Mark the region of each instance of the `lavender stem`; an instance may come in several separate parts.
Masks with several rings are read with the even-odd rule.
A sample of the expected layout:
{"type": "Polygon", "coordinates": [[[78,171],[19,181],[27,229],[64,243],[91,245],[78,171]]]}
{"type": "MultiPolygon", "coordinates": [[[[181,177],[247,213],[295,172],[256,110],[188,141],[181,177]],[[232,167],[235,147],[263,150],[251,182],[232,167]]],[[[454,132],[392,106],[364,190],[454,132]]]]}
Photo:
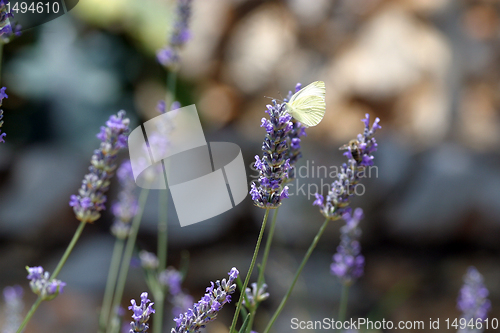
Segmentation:
{"type": "MultiPolygon", "coordinates": [[[[86,222],[80,222],[80,223],[70,243],[66,249],[56,268],[49,279],[50,281],[56,278],[62,268],[66,262],[76,243],[81,235],[86,224],[86,222]]],[[[33,305],[18,329],[17,332],[18,333],[22,332],[25,327],[35,312],[42,301],[42,297],[38,297],[38,298],[33,305]]]]}
{"type": "Polygon", "coordinates": [[[245,291],[248,285],[251,275],[253,271],[260,246],[266,226],[270,208],[266,208],[266,209],[259,235],[252,259],[249,270],[246,276],[243,286],[242,286],[240,295],[236,310],[233,318],[231,327],[229,331],[231,333],[235,332],[236,324],[238,317],[240,313],[243,300],[244,299],[245,291]]]}
{"type": "MultiPolygon", "coordinates": [[[[143,188],[140,194],[139,199],[139,208],[137,213],[134,217],[130,231],[130,233],[125,246],[125,251],[123,255],[116,288],[113,300],[111,310],[114,317],[116,315],[114,311],[117,309],[121,301],[123,294],[130,264],[130,262],[133,252],[137,236],[143,213],[149,192],[149,190],[143,188]]],[[[111,333],[111,329],[109,326],[106,332],[111,333]]]]}
{"type": "Polygon", "coordinates": [[[347,283],[343,283],[342,286],[340,304],[339,310],[338,321],[342,322],[346,319],[346,315],[348,300],[349,287],[350,287],[347,283]]]}
{"type": "Polygon", "coordinates": [[[105,290],[100,316],[99,323],[99,332],[102,333],[106,330],[108,323],[111,310],[111,305],[113,298],[113,293],[115,289],[120,265],[120,260],[122,256],[125,243],[123,238],[116,238],[107,280],[105,290]]]}
{"type": "MultiPolygon", "coordinates": [[[[275,209],[268,236],[260,268],[257,283],[257,290],[260,290],[264,281],[264,275],[271,246],[275,229],[276,223],[279,207],[275,209]]],[[[254,308],[251,311],[251,316],[250,316],[246,332],[250,333],[252,329],[253,323],[257,309],[259,303],[256,303],[254,308]]],[[[247,300],[246,304],[250,304],[247,300]]]]}

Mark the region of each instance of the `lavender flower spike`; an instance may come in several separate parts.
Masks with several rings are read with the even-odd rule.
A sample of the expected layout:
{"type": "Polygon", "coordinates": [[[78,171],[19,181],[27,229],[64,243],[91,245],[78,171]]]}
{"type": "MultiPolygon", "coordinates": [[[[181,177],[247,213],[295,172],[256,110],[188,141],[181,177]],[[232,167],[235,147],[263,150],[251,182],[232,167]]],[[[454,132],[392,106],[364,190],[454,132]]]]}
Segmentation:
{"type": "Polygon", "coordinates": [[[148,298],[148,293],[144,291],[141,295],[141,302],[138,306],[133,298],[131,301],[131,306],[128,307],[129,310],[133,310],[132,318],[135,320],[130,323],[131,328],[129,333],[140,332],[146,333],[149,327],[147,323],[150,317],[156,311],[152,307],[154,303],[149,303],[151,302],[148,298]]]}
{"type": "MultiPolygon", "coordinates": [[[[469,267],[465,276],[464,277],[464,284],[461,288],[457,302],[457,307],[462,313],[462,318],[465,318],[467,324],[471,319],[475,325],[477,318],[481,321],[487,319],[487,313],[491,308],[491,304],[487,297],[489,293],[486,287],[485,287],[482,275],[478,272],[476,268],[471,266],[469,267]]],[[[483,332],[483,329],[476,328],[472,330],[468,325],[463,329],[459,329],[458,332],[463,333],[475,332],[476,333],[483,332]]]]}
{"type": "Polygon", "coordinates": [[[100,211],[105,209],[106,196],[105,195],[109,187],[111,178],[116,168],[116,158],[119,151],[127,146],[127,136],[129,129],[129,119],[125,117],[125,111],[120,111],[116,116],[112,115],[106,123],[106,126],[101,127],[101,131],[97,136],[101,141],[100,148],[94,151],[94,155],[92,156],[88,174],[84,176],[81,187],[77,195],[72,195],[69,204],[73,209],[77,219],[83,222],[91,223],[97,220],[100,216],[100,211]]]}
{"type": "Polygon", "coordinates": [[[180,315],[173,320],[177,323],[176,328],[172,329],[170,333],[193,333],[200,332],[201,328],[205,328],[206,324],[216,319],[218,313],[226,303],[231,302],[231,295],[236,289],[236,284],[233,283],[239,274],[239,271],[233,267],[229,273],[229,277],[228,280],[224,279],[221,281],[217,280],[215,284],[211,281],[211,286],[207,288],[205,296],[201,298],[201,300],[193,305],[186,313],[180,315]]]}
{"type": "Polygon", "coordinates": [[[271,208],[276,208],[281,205],[281,200],[288,197],[288,187],[283,185],[288,176],[288,172],[290,168],[289,149],[287,142],[289,133],[292,129],[291,115],[286,112],[286,102],[279,104],[273,99],[273,105],[267,105],[267,112],[270,119],[262,118],[260,126],[266,128],[266,135],[262,147],[263,155],[262,159],[255,155],[255,167],[260,173],[259,179],[260,187],[252,181],[250,193],[256,206],[264,209],[271,208]]]}
{"type": "Polygon", "coordinates": [[[138,209],[138,202],[134,194],[134,190],[136,186],[133,175],[130,160],[125,160],[120,166],[117,171],[117,177],[122,188],[121,192],[118,195],[118,201],[112,205],[112,211],[115,218],[111,228],[111,233],[116,237],[120,239],[126,239],[129,234],[131,221],[136,214],[138,209]]]}
{"type": "Polygon", "coordinates": [[[192,0],[177,0],[176,18],[170,38],[169,43],[165,48],[158,51],[157,56],[159,63],[168,68],[172,69],[176,69],[180,59],[179,52],[183,45],[190,39],[191,35],[189,29],[189,20],[191,16],[192,0]]]}
{"type": "Polygon", "coordinates": [[[43,267],[39,266],[37,267],[26,267],[28,274],[27,278],[30,280],[30,287],[33,292],[41,297],[42,300],[52,300],[58,295],[63,292],[63,288],[67,284],[59,280],[55,279],[50,280],[49,276],[49,272],[44,271],[43,267]]]}
{"type": "Polygon", "coordinates": [[[373,165],[373,155],[371,154],[377,150],[377,144],[374,135],[377,129],[382,127],[379,125],[380,119],[376,118],[370,129],[370,117],[366,113],[366,118],[361,120],[365,125],[364,134],[358,134],[357,138],[339,149],[347,150],[344,154],[348,159],[348,164],[343,164],[338,175],[338,179],[333,182],[330,190],[325,200],[323,196],[317,193],[316,198],[313,204],[320,207],[320,212],[327,218],[331,220],[336,220],[342,217],[347,210],[350,202],[350,197],[355,193],[355,187],[364,176],[366,167],[373,165]]]}
{"type": "MultiPolygon", "coordinates": [[[[5,93],[6,87],[2,87],[0,90],[0,107],[2,106],[2,102],[4,98],[8,98],[8,95],[5,93]]],[[[2,133],[0,129],[0,143],[5,143],[4,138],[6,135],[6,133],[2,133]]],[[[4,123],[2,119],[3,117],[3,111],[4,110],[0,109],[0,128],[2,127],[3,123],[4,123]]]]}
{"type": "Polygon", "coordinates": [[[24,305],[22,298],[23,294],[23,289],[18,285],[13,286],[8,286],[3,289],[3,295],[5,303],[4,318],[4,324],[1,331],[3,333],[13,333],[17,331],[21,324],[22,318],[22,313],[24,305]]]}
{"type": "Polygon", "coordinates": [[[363,209],[357,208],[351,216],[351,212],[347,212],[342,216],[346,223],[340,230],[341,232],[341,243],[337,248],[337,252],[333,257],[333,262],[331,265],[331,273],[339,278],[343,284],[350,285],[357,279],[362,276],[364,269],[364,258],[361,254],[361,247],[359,241],[361,234],[361,230],[358,225],[363,216],[363,209]]]}

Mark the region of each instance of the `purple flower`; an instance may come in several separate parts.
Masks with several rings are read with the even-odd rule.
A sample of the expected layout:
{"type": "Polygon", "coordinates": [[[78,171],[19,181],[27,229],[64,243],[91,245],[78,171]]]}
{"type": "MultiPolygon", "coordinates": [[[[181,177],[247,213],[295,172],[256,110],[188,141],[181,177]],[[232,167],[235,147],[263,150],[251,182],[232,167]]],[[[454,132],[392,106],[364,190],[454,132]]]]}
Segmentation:
{"type": "Polygon", "coordinates": [[[101,131],[97,136],[101,141],[100,148],[94,151],[89,169],[89,173],[85,175],[77,195],[71,195],[69,204],[73,209],[78,220],[88,223],[92,223],[100,217],[100,211],[105,209],[106,198],[105,194],[109,188],[110,180],[113,175],[116,168],[116,158],[119,150],[126,147],[127,137],[129,129],[129,119],[125,117],[125,111],[120,111],[116,116],[112,115],[106,123],[106,127],[101,127],[101,131]]]}
{"type": "Polygon", "coordinates": [[[234,293],[236,289],[236,284],[233,283],[239,273],[237,269],[233,268],[229,273],[229,280],[224,279],[221,281],[217,280],[215,284],[211,281],[211,286],[206,289],[206,294],[196,303],[183,314],[181,314],[174,319],[176,323],[176,328],[171,329],[171,333],[194,333],[198,332],[210,322],[216,319],[218,313],[226,303],[230,302],[231,298],[230,294],[234,293]]]}
{"type": "Polygon", "coordinates": [[[337,248],[337,252],[333,257],[333,262],[331,265],[331,273],[339,277],[342,283],[349,285],[362,276],[364,269],[364,258],[361,254],[361,247],[359,243],[359,239],[361,235],[361,230],[358,225],[363,216],[363,209],[357,208],[351,216],[351,212],[347,212],[342,216],[346,223],[340,230],[341,232],[341,240],[340,244],[337,248]]]}
{"type": "Polygon", "coordinates": [[[279,104],[273,99],[273,104],[267,106],[268,119],[263,118],[261,127],[266,127],[266,135],[262,146],[263,156],[261,160],[257,155],[256,158],[255,167],[260,171],[259,182],[259,187],[252,181],[250,193],[255,205],[261,208],[274,208],[278,207],[283,199],[288,197],[287,188],[283,185],[288,176],[288,172],[291,167],[288,155],[289,146],[288,139],[288,135],[292,128],[291,116],[286,111],[286,103],[279,104]]]}
{"type": "Polygon", "coordinates": [[[150,317],[156,311],[152,307],[154,303],[149,303],[151,302],[148,298],[148,293],[144,291],[141,295],[141,302],[138,306],[133,298],[131,301],[131,306],[128,307],[128,309],[133,311],[132,318],[135,320],[130,323],[131,328],[129,333],[140,332],[147,332],[149,326],[147,323],[150,317]]]}
{"type": "Polygon", "coordinates": [[[128,237],[130,230],[131,219],[136,215],[138,208],[138,202],[134,194],[135,184],[130,160],[125,160],[120,166],[117,171],[117,177],[122,188],[121,192],[118,195],[118,200],[112,206],[112,212],[115,217],[114,221],[111,227],[111,233],[118,238],[125,239],[128,237]]]}
{"type": "Polygon", "coordinates": [[[59,294],[63,292],[63,288],[67,284],[59,280],[54,279],[50,279],[48,271],[44,271],[43,267],[39,266],[37,267],[26,267],[28,274],[27,278],[30,280],[30,287],[33,292],[41,297],[42,300],[50,300],[54,298],[59,294]]]}
{"type": "Polygon", "coordinates": [[[8,286],[3,289],[3,295],[5,303],[4,312],[4,323],[2,329],[2,333],[12,333],[17,331],[21,324],[24,305],[22,298],[23,294],[23,289],[18,285],[13,286],[8,286]]]}
{"type": "Polygon", "coordinates": [[[356,140],[352,140],[346,145],[340,148],[347,151],[343,154],[348,158],[348,163],[343,164],[337,176],[338,179],[333,182],[325,201],[322,196],[317,195],[313,205],[320,206],[320,211],[327,219],[336,220],[342,217],[345,212],[349,209],[350,198],[355,192],[355,188],[363,176],[366,171],[366,167],[373,165],[373,158],[372,153],[377,150],[377,144],[374,135],[376,130],[382,128],[379,124],[379,118],[376,118],[371,128],[369,127],[370,121],[369,115],[366,113],[366,118],[362,120],[365,125],[364,134],[359,134],[356,140]]]}
{"type": "Polygon", "coordinates": [[[180,59],[179,52],[183,45],[190,39],[191,35],[189,28],[189,21],[191,16],[192,6],[192,0],[178,0],[177,3],[176,18],[170,38],[169,43],[166,47],[157,52],[157,59],[159,63],[168,68],[176,68],[180,59]]]}
{"type": "MultiPolygon", "coordinates": [[[[457,302],[457,307],[462,313],[462,318],[465,318],[467,323],[471,320],[475,323],[476,319],[485,320],[488,312],[491,308],[491,303],[487,298],[489,293],[487,288],[485,287],[482,275],[478,272],[476,268],[471,266],[468,269],[464,277],[464,283],[460,291],[457,302]]],[[[477,329],[471,329],[468,325],[463,329],[459,329],[459,333],[478,332],[483,332],[483,329],[475,328],[477,329]]]]}

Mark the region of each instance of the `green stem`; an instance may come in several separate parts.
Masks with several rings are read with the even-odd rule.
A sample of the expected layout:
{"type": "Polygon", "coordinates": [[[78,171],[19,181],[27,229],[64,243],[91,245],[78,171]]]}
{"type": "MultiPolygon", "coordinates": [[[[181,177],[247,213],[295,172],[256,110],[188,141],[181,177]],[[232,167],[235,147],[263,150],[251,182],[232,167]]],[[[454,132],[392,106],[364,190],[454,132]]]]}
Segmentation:
{"type": "MultiPolygon", "coordinates": [[[[129,236],[126,243],[124,252],[118,277],[117,285],[115,291],[111,309],[111,318],[114,318],[116,315],[116,310],[120,303],[122,298],[128,273],[130,262],[133,252],[138,232],[147,198],[148,196],[149,190],[143,188],[140,194],[139,199],[139,208],[137,213],[134,217],[131,227],[129,236]]],[[[109,326],[107,332],[111,332],[109,326]]]]}
{"type": "Polygon", "coordinates": [[[120,260],[122,256],[125,243],[124,239],[118,238],[115,241],[115,242],[106,284],[104,296],[100,315],[99,324],[99,333],[105,332],[108,324],[111,304],[113,297],[113,293],[115,289],[120,265],[120,260]]]}
{"type": "Polygon", "coordinates": [[[233,317],[232,324],[229,332],[231,333],[235,332],[236,323],[239,315],[247,286],[253,270],[255,265],[256,260],[259,250],[262,239],[265,229],[269,213],[270,208],[267,208],[264,216],[260,232],[258,238],[250,266],[243,285],[241,289],[241,293],[239,299],[235,313],[233,317]]]}
{"type": "Polygon", "coordinates": [[[278,308],[263,333],[268,333],[279,315],[283,309],[287,301],[290,296],[297,281],[304,267],[320,239],[326,228],[330,219],[326,219],[321,227],[318,232],[310,246],[297,271],[293,279],[292,283],[284,297],[281,302],[278,308]]]}
{"type": "Polygon", "coordinates": [[[348,299],[349,285],[343,283],[342,287],[340,305],[339,310],[338,321],[342,322],[345,320],[348,301],[348,299]]]}
{"type": "Polygon", "coordinates": [[[52,274],[50,278],[50,280],[51,280],[55,279],[60,272],[62,268],[66,262],[76,243],[81,235],[86,224],[86,222],[80,222],[78,228],[73,236],[73,237],[65,252],[59,262],[52,274]]]}
{"type": "MultiPolygon", "coordinates": [[[[264,275],[267,263],[274,234],[279,207],[275,209],[269,232],[267,239],[263,257],[259,272],[257,283],[257,290],[261,290],[260,289],[264,282],[264,275]]],[[[247,333],[250,333],[252,329],[253,323],[255,316],[259,304],[258,301],[252,309],[247,328],[247,333]]]]}
{"type": "MultiPolygon", "coordinates": [[[[81,221],[70,243],[66,249],[63,255],[55,269],[49,279],[50,281],[56,278],[59,273],[66,262],[76,243],[81,235],[86,224],[86,223],[81,221]]],[[[17,331],[19,333],[23,330],[33,315],[42,301],[41,297],[38,297],[37,299],[24,319],[21,325],[17,331]]]]}

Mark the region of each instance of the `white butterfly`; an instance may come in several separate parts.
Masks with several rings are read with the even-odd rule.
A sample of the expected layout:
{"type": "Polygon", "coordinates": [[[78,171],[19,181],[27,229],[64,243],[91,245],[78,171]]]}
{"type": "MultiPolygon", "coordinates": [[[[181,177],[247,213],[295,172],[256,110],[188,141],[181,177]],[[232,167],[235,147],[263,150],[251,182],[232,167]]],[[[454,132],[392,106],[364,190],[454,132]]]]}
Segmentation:
{"type": "Polygon", "coordinates": [[[292,96],[287,104],[287,111],[297,120],[307,127],[316,126],[322,119],[325,113],[326,107],[325,96],[326,92],[325,83],[322,81],[316,81],[303,88],[292,96]]]}

